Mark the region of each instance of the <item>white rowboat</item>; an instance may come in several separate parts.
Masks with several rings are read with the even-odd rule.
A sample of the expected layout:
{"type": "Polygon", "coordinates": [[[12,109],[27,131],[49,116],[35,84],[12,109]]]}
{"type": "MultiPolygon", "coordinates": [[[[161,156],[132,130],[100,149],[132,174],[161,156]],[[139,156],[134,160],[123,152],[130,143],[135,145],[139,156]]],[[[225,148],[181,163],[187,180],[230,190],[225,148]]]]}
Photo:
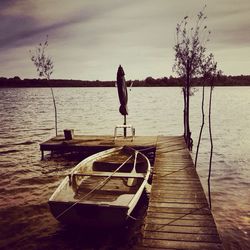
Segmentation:
{"type": "Polygon", "coordinates": [[[61,183],[49,200],[50,209],[55,218],[64,223],[76,224],[92,228],[115,227],[123,225],[137,204],[147,183],[150,173],[150,163],[147,157],[140,152],[127,147],[120,147],[107,150],[93,155],[81,161],[61,183]]]}

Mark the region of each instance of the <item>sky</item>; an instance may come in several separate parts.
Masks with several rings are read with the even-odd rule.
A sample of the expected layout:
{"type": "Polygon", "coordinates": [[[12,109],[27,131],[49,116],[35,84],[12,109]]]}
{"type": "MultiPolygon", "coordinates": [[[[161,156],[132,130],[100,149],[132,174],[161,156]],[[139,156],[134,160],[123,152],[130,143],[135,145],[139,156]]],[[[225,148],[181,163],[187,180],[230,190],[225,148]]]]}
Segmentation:
{"type": "Polygon", "coordinates": [[[197,13],[206,5],[206,14],[208,18],[206,24],[211,31],[210,42],[206,45],[207,51],[213,53],[220,69],[227,75],[249,75],[250,59],[250,0],[127,0],[0,0],[0,77],[38,78],[35,68],[30,59],[29,50],[34,50],[40,42],[44,42],[48,34],[49,46],[47,52],[54,60],[54,70],[51,79],[109,80],[115,80],[118,66],[123,65],[127,80],[144,79],[150,76],[156,78],[175,76],[172,67],[174,63],[174,47],[176,39],[176,24],[180,22],[182,18],[188,15],[191,23],[195,21],[197,13]]]}

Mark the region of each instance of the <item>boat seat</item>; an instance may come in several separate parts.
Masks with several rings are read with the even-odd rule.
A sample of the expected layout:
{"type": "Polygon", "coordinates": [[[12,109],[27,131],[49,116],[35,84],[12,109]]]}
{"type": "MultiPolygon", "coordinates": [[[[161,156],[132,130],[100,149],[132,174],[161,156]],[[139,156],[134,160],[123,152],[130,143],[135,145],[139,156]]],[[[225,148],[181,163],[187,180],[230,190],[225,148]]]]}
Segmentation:
{"type": "MultiPolygon", "coordinates": [[[[94,171],[107,172],[113,172],[118,168],[120,167],[123,162],[107,162],[103,161],[99,160],[101,161],[95,161],[93,164],[93,169],[94,171]]],[[[127,162],[117,171],[127,173],[131,172],[134,166],[134,162],[127,162]]],[[[144,166],[145,166],[145,162],[137,161],[136,166],[137,173],[138,172],[146,172],[144,171],[140,171],[141,169],[145,169],[144,166]]]]}
{"type": "Polygon", "coordinates": [[[145,178],[145,174],[141,173],[132,173],[118,172],[114,173],[110,172],[99,172],[95,171],[93,172],[78,173],[74,173],[73,176],[87,176],[104,177],[109,177],[109,175],[112,179],[112,177],[125,178],[145,178]]]}

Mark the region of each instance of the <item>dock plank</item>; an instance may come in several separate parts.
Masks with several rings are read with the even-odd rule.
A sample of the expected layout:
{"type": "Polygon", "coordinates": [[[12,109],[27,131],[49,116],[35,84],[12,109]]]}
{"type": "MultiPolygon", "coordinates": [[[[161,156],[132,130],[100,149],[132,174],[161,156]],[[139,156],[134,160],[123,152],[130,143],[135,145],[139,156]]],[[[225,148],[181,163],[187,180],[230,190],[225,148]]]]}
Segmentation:
{"type": "Polygon", "coordinates": [[[40,144],[40,150],[42,155],[41,157],[43,160],[45,156],[45,152],[58,153],[62,154],[69,153],[79,153],[85,155],[90,155],[105,150],[116,147],[128,146],[138,150],[142,150],[147,156],[152,164],[153,162],[155,149],[157,137],[155,136],[135,136],[133,141],[129,137],[124,139],[123,137],[118,137],[115,141],[113,136],[105,135],[74,135],[73,140],[66,140],[63,135],[59,135],[52,138],[40,144]]]}
{"type": "Polygon", "coordinates": [[[171,240],[157,239],[144,239],[143,244],[143,245],[145,248],[146,249],[171,249],[180,249],[199,250],[221,250],[221,243],[200,242],[180,241],[176,240],[170,241],[171,240]]]}
{"type": "Polygon", "coordinates": [[[217,234],[211,235],[194,234],[180,233],[181,232],[176,233],[162,232],[146,231],[144,237],[147,239],[155,239],[171,241],[180,241],[199,242],[203,242],[220,243],[220,240],[217,234]]]}
{"type": "Polygon", "coordinates": [[[67,140],[61,135],[50,139],[40,144],[40,151],[49,151],[53,150],[64,151],[62,150],[72,151],[73,149],[78,150],[103,150],[108,149],[114,147],[126,146],[130,146],[136,148],[140,148],[155,147],[156,141],[156,136],[136,136],[133,141],[130,139],[119,139],[119,136],[115,141],[113,136],[109,136],[101,135],[100,136],[94,135],[74,135],[73,140],[67,140]]]}
{"type": "Polygon", "coordinates": [[[147,224],[147,227],[146,225],[144,231],[157,232],[168,232],[179,233],[194,234],[217,235],[217,231],[216,228],[212,227],[203,227],[199,226],[195,227],[184,226],[172,225],[163,225],[147,224]]]}
{"type": "Polygon", "coordinates": [[[154,207],[150,206],[149,208],[148,206],[148,211],[152,211],[157,213],[157,212],[174,213],[185,214],[190,213],[195,214],[193,213],[200,214],[206,214],[211,213],[208,207],[203,207],[195,209],[196,208],[189,208],[171,207],[154,207]]]}
{"type": "Polygon", "coordinates": [[[182,137],[166,137],[162,136],[158,138],[155,156],[155,163],[153,169],[153,173],[152,186],[147,213],[145,218],[143,230],[143,236],[142,241],[138,249],[223,249],[222,245],[212,214],[210,210],[199,178],[188,150],[182,137]]]}

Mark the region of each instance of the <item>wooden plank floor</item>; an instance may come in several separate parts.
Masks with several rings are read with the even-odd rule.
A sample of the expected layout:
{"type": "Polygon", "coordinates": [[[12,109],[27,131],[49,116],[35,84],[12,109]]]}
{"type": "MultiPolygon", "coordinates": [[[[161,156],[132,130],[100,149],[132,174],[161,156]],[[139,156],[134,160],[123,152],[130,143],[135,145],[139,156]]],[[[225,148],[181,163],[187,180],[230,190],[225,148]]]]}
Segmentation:
{"type": "Polygon", "coordinates": [[[40,144],[40,149],[42,153],[42,159],[44,156],[44,151],[59,152],[63,153],[68,152],[77,152],[88,151],[94,153],[114,147],[118,147],[126,145],[132,147],[136,149],[148,149],[152,151],[152,148],[155,149],[157,138],[156,136],[135,136],[133,142],[129,136],[126,140],[122,137],[118,137],[115,141],[113,136],[97,135],[75,135],[73,140],[66,140],[62,134],[61,136],[57,136],[46,141],[40,144]]]}
{"type": "Polygon", "coordinates": [[[133,142],[129,136],[127,139],[123,139],[123,137],[118,137],[115,141],[113,136],[97,135],[75,135],[72,140],[65,140],[64,136],[61,135],[50,139],[40,144],[40,149],[46,151],[65,149],[67,149],[70,151],[75,148],[75,149],[79,148],[88,149],[88,148],[95,149],[95,148],[104,150],[105,149],[113,147],[118,147],[126,145],[133,147],[155,147],[157,139],[157,136],[135,136],[133,142]]]}
{"type": "Polygon", "coordinates": [[[183,137],[158,137],[157,143],[155,164],[154,164],[152,188],[143,233],[143,239],[141,245],[136,248],[139,249],[200,249],[204,250],[209,249],[223,249],[221,241],[212,215],[209,209],[207,201],[197,173],[194,167],[193,162],[184,142],[183,137]]]}

